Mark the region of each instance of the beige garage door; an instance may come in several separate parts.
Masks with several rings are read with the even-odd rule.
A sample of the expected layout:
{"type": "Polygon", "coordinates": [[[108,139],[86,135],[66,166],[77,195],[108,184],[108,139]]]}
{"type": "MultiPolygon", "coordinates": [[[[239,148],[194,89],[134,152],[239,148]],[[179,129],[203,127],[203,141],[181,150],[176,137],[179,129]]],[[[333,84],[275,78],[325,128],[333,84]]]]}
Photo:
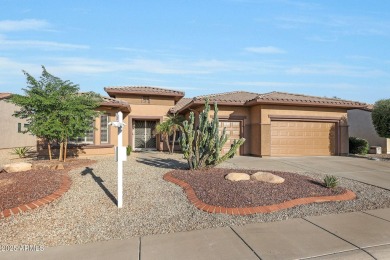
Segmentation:
{"type": "MultiPolygon", "coordinates": [[[[220,133],[218,134],[221,134],[224,127],[226,128],[226,134],[228,135],[228,139],[223,148],[222,149],[222,154],[223,154],[227,153],[230,149],[232,144],[233,144],[234,140],[237,140],[241,138],[241,134],[240,132],[241,126],[241,122],[239,121],[220,121],[219,123],[219,127],[220,133]]],[[[239,147],[236,154],[240,154],[239,151],[239,147]]]]}
{"type": "Polygon", "coordinates": [[[271,121],[271,156],[312,156],[335,155],[335,149],[336,139],[335,132],[335,123],[319,122],[306,122],[284,121],[271,121]]]}

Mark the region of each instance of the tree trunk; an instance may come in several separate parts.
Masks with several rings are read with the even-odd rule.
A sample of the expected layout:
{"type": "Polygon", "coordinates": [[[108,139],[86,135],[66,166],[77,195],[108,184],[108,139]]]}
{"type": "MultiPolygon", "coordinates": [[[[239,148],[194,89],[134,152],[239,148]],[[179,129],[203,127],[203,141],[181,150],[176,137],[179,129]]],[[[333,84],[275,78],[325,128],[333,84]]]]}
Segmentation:
{"type": "Polygon", "coordinates": [[[65,143],[61,142],[60,141],[59,155],[59,159],[57,160],[62,161],[63,155],[63,144],[65,143]]]}
{"type": "Polygon", "coordinates": [[[175,142],[176,136],[176,129],[174,129],[173,133],[173,137],[171,149],[171,153],[174,153],[175,142]]]}
{"type": "Polygon", "coordinates": [[[64,160],[63,160],[65,163],[67,156],[67,141],[65,141],[64,144],[64,160]]]}
{"type": "Polygon", "coordinates": [[[51,162],[52,159],[51,146],[49,141],[48,144],[48,149],[49,159],[51,162]]]}
{"type": "Polygon", "coordinates": [[[171,151],[168,137],[164,138],[167,146],[168,148],[169,153],[171,153],[171,151]]]}

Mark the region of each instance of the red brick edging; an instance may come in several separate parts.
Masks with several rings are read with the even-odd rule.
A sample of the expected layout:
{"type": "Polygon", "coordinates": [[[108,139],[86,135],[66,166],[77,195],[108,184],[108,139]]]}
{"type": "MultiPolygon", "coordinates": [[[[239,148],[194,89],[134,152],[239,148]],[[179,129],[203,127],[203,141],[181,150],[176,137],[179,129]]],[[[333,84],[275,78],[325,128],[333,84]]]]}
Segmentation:
{"type": "Polygon", "coordinates": [[[163,177],[164,180],[171,182],[178,185],[182,187],[191,203],[200,210],[211,213],[221,213],[233,215],[246,215],[258,213],[268,213],[284,209],[293,207],[299,205],[312,203],[317,202],[342,201],[347,200],[351,200],[356,198],[356,194],[349,190],[342,194],[333,196],[324,196],[301,198],[292,200],[277,204],[270,205],[264,206],[253,207],[239,208],[228,208],[219,206],[215,206],[207,204],[203,202],[196,196],[195,192],[191,186],[187,183],[183,181],[172,176],[171,172],[167,172],[163,177]]]}
{"type": "Polygon", "coordinates": [[[6,209],[0,212],[0,219],[9,217],[13,215],[19,214],[19,213],[39,207],[40,207],[53,201],[57,199],[63,195],[64,193],[68,191],[71,185],[71,180],[68,174],[66,172],[62,177],[62,181],[61,185],[56,191],[49,195],[45,197],[31,202],[27,204],[22,205],[10,209],[6,209]]]}

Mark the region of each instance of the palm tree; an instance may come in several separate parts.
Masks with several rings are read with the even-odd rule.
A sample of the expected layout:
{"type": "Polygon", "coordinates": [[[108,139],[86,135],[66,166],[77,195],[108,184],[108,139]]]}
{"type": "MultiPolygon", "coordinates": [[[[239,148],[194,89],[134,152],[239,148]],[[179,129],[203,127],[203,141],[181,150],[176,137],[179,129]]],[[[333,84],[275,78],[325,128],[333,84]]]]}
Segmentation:
{"type": "Polygon", "coordinates": [[[165,122],[169,122],[168,124],[172,134],[173,132],[173,138],[171,144],[171,151],[173,154],[175,145],[176,137],[176,132],[181,129],[182,122],[184,121],[184,117],[181,115],[175,114],[171,114],[173,115],[168,115],[168,120],[165,122]]]}
{"type": "Polygon", "coordinates": [[[172,134],[171,129],[170,122],[168,121],[163,121],[165,122],[160,123],[156,126],[156,130],[161,136],[161,137],[165,142],[168,148],[169,153],[171,153],[171,151],[169,143],[169,136],[172,134]]]}

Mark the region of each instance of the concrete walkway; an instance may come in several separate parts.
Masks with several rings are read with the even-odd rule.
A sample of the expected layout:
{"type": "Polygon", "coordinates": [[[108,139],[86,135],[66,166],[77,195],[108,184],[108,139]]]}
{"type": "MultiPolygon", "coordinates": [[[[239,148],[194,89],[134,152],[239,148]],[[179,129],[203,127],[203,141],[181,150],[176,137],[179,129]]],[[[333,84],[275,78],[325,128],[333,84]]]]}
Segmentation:
{"type": "Polygon", "coordinates": [[[115,259],[166,260],[214,259],[318,259],[390,259],[390,208],[369,211],[338,214],[294,219],[278,222],[249,224],[242,226],[236,226],[142,237],[123,240],[114,240],[89,244],[48,248],[40,252],[0,252],[0,259],[115,259]]]}

